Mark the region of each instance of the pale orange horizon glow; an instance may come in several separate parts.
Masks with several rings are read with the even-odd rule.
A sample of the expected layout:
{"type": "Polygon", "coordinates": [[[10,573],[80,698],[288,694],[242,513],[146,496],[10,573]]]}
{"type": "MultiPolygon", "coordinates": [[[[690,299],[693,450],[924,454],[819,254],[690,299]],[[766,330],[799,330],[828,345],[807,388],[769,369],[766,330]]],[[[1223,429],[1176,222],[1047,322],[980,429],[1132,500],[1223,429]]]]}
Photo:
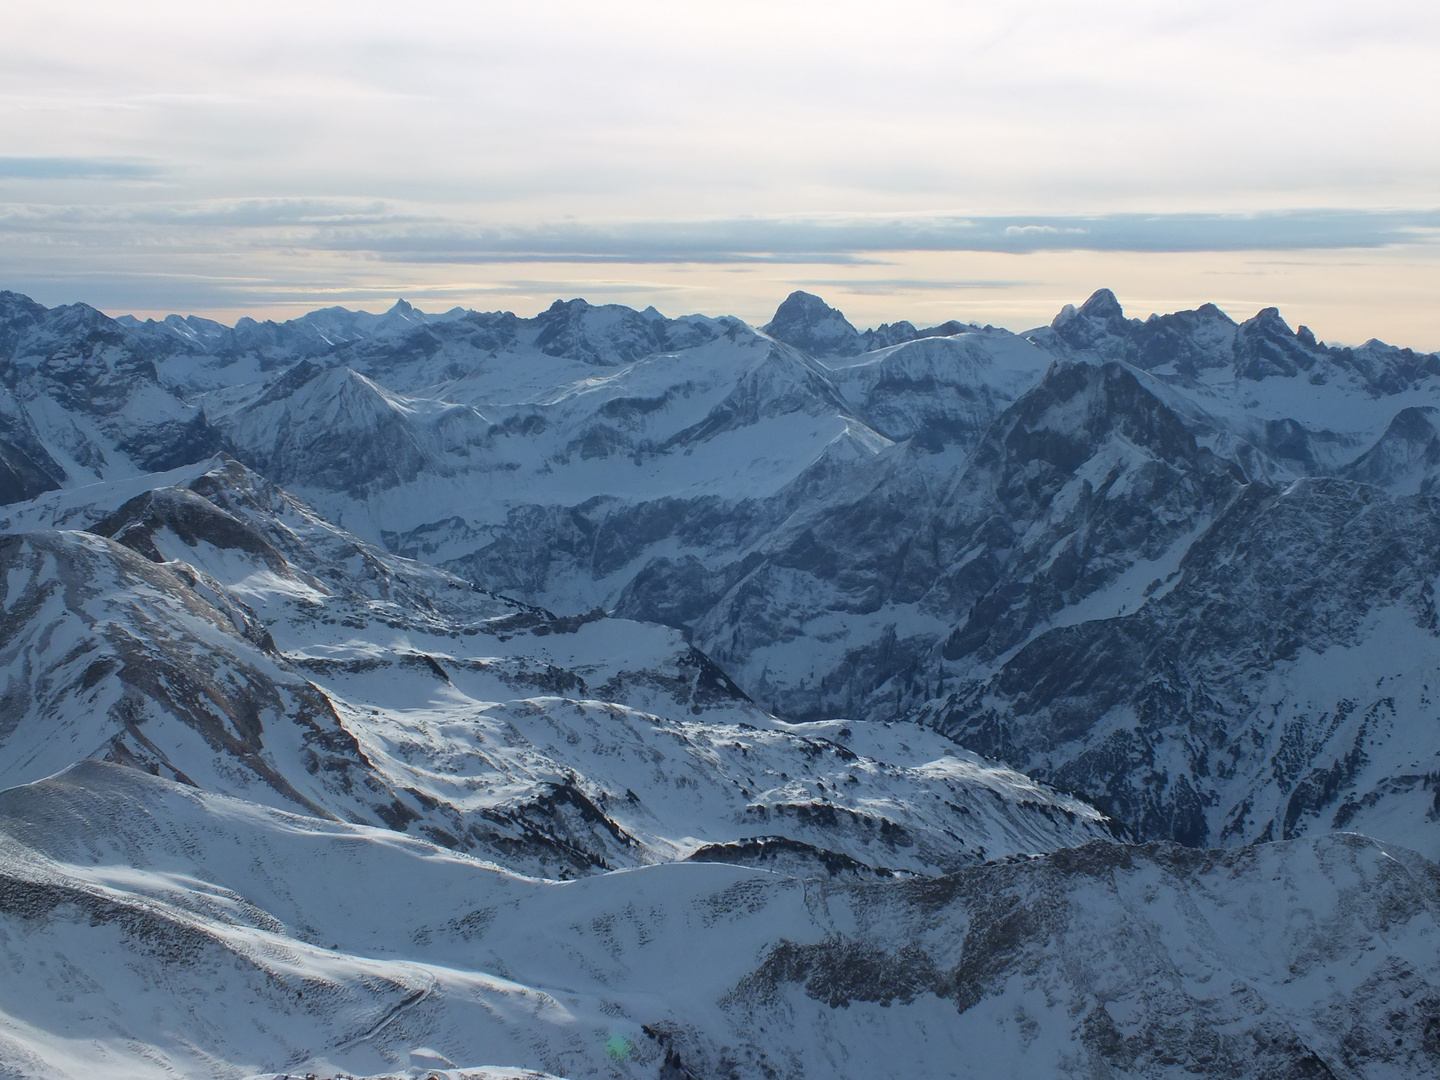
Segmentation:
{"type": "MultiPolygon", "coordinates": [[[[1373,337],[1422,351],[1440,351],[1440,261],[1428,247],[1412,248],[1228,253],[1041,252],[1019,255],[988,252],[889,252],[867,266],[615,265],[533,264],[522,268],[528,280],[517,282],[511,265],[413,267],[398,277],[393,266],[357,270],[354,282],[325,293],[296,284],[300,299],[182,310],[230,324],[242,317],[284,320],[330,304],[380,312],[400,297],[430,313],[459,307],[533,315],[557,299],[583,297],[592,303],[623,303],[640,309],[652,304],[666,314],[734,314],[758,326],[767,321],[780,301],[797,287],[821,295],[861,329],[905,318],[923,327],[954,319],[1021,331],[1048,323],[1065,303],[1079,303],[1098,287],[1112,289],[1132,319],[1214,303],[1238,322],[1274,305],[1291,326],[1308,325],[1322,341],[1353,346],[1373,337]]],[[[106,308],[107,313],[163,318],[172,308],[106,308]]]]}

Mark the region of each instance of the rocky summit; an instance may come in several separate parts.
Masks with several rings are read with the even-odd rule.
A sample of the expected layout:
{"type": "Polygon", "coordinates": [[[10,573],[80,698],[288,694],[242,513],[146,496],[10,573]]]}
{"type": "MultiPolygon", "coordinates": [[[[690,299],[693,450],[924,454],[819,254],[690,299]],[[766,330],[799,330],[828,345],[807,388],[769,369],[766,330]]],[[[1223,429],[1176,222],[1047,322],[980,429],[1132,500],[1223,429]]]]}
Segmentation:
{"type": "Polygon", "coordinates": [[[321,310],[285,323],[117,317],[0,292],[0,1057],[0,1076],[577,1078],[1440,1077],[1440,357],[1382,343],[1330,346],[1271,307],[1239,322],[1214,305],[1136,320],[1104,289],[1025,334],[957,322],[859,329],[817,295],[794,292],[766,324],[562,300],[540,313],[321,310]]]}

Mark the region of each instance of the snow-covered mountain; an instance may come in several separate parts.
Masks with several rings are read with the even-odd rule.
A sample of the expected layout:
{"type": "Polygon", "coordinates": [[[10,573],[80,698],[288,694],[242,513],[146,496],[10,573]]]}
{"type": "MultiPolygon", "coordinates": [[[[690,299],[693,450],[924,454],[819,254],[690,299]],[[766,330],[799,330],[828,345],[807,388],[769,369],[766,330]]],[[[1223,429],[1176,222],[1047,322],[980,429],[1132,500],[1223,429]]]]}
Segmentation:
{"type": "Polygon", "coordinates": [[[1440,718],[1435,715],[1440,358],[1382,344],[1328,347],[1268,309],[1239,324],[1213,306],[1133,321],[1104,289],[1027,335],[958,323],[859,330],[817,296],[792,294],[767,325],[560,301],[542,314],[319,311],[287,323],[122,320],[0,293],[0,908],[12,964],[49,988],[33,1000],[6,982],[0,1009],[0,1064],[20,1075],[207,1075],[466,1068],[495,1080],[529,1068],[557,1076],[1436,1075],[1435,890],[1440,844],[1440,718]],[[220,1021],[187,1003],[212,995],[246,1007],[220,1021]]]}
{"type": "Polygon", "coordinates": [[[1046,856],[906,881],[807,880],[746,866],[682,862],[561,882],[532,879],[388,830],[291,815],[104,763],[90,762],[0,795],[0,1059],[14,1076],[437,1076],[497,1080],[537,1071],[560,1077],[963,1077],[1432,1077],[1440,1073],[1440,957],[1435,864],[1349,833],[1215,854],[1099,841],[1046,856]]]}
{"type": "MultiPolygon", "coordinates": [[[[1306,476],[1409,495],[1429,490],[1440,388],[1438,359],[1374,342],[1355,349],[1325,346],[1269,309],[1238,325],[1215,307],[1133,321],[1106,290],[1026,336],[952,323],[922,331],[902,322],[862,333],[815,295],[793,294],[761,332],[736,321],[561,301],[533,319],[460,311],[428,316],[402,301],[382,317],[329,309],[286,324],[110,321],[87,308],[47,310],[8,293],[6,385],[14,402],[6,479],[16,496],[93,477],[122,477],[222,446],[365,540],[555,611],[594,610],[678,628],[759,703],[793,720],[922,718],[977,748],[1066,783],[1141,835],[1214,841],[1249,794],[1191,796],[1214,752],[1235,752],[1213,723],[1183,764],[1153,764],[1175,792],[1136,800],[1053,747],[978,732],[975,694],[1044,634],[1135,615],[1149,599],[1200,571],[1189,552],[1229,514],[1306,476]],[[197,438],[137,463],[126,450],[184,414],[197,438]],[[124,392],[80,395],[49,374],[55,357],[93,356],[79,385],[123,383],[124,392]],[[104,464],[84,474],[36,463],[66,461],[80,429],[104,464]],[[155,425],[141,415],[150,401],[164,401],[155,425]]],[[[1306,799],[1298,777],[1250,751],[1247,784],[1279,784],[1271,800],[1306,799]]],[[[1087,714],[1074,754],[1102,754],[1118,718],[1087,714]]],[[[1226,647],[1237,655],[1260,651],[1269,628],[1236,625],[1226,647]]],[[[1275,710],[1279,698],[1215,699],[1227,714],[1275,710]]],[[[1166,709],[1157,735],[1183,743],[1179,719],[1166,709]]],[[[1124,784],[1150,784],[1146,766],[1126,758],[1124,784]]],[[[1326,806],[1373,794],[1327,785],[1326,806]]],[[[1344,617],[1361,620],[1376,602],[1356,595],[1344,617]]],[[[1424,743],[1402,775],[1426,776],[1424,743]]],[[[1295,647],[1321,653],[1332,642],[1301,636],[1295,647]]],[[[1270,538],[1255,535],[1246,550],[1259,560],[1270,538]]],[[[1430,841],[1406,832],[1396,838],[1430,850],[1430,841]]],[[[1321,709],[1364,696],[1356,686],[1321,709]]]]}
{"type": "Polygon", "coordinates": [[[1004,658],[995,673],[925,707],[925,719],[969,745],[1009,760],[1070,790],[1085,791],[1144,836],[1169,836],[1197,845],[1289,837],[1311,829],[1350,828],[1406,840],[1433,855],[1440,853],[1437,823],[1437,746],[1429,734],[1438,726],[1429,686],[1438,679],[1434,583],[1440,571],[1440,503],[1418,496],[1396,498],[1370,486],[1331,479],[1303,479],[1280,490],[1249,485],[1189,547],[1175,571],[1157,575],[1130,614],[1050,628],[1004,658]]]}
{"type": "Polygon", "coordinates": [[[161,384],[154,363],[120,324],[82,303],[48,310],[25,297],[0,291],[0,451],[10,475],[25,478],[10,492],[24,498],[58,486],[166,469],[212,453],[220,444],[218,433],[207,423],[203,409],[161,384]]]}
{"type": "MultiPolygon", "coordinates": [[[[936,872],[1014,852],[1043,851],[1108,834],[1098,813],[917,729],[896,740],[874,722],[791,725],[765,714],[673,629],[592,615],[564,618],[491,594],[443,572],[388,555],[327,524],[283,491],[228,459],[187,482],[136,495],[92,523],[89,531],[26,531],[5,535],[4,662],[10,678],[0,784],[31,783],[88,756],[130,763],[172,778],[292,811],[408,830],[529,872],[567,875],[692,857],[824,864],[883,874],[898,870],[936,872]]],[[[31,519],[61,516],[65,498],[30,506],[31,519]]],[[[83,490],[94,514],[104,507],[104,485],[83,490]]]]}

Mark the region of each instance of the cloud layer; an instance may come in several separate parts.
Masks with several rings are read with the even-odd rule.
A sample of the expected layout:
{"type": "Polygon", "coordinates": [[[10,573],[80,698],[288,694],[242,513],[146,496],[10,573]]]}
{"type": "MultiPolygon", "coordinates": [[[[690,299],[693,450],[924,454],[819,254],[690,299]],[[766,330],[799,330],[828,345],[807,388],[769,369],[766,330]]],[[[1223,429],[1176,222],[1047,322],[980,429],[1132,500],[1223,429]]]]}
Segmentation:
{"type": "MultiPolygon", "coordinates": [[[[568,284],[578,267],[610,267],[631,284],[684,289],[686,268],[815,268],[781,274],[789,282],[836,267],[892,266],[894,279],[935,280],[924,258],[937,253],[1235,253],[1238,267],[1254,252],[1396,251],[1413,268],[1414,251],[1437,251],[1440,106],[1440,8],[1404,0],[1383,3],[1089,0],[858,2],[700,0],[684,5],[632,0],[600,5],[554,0],[507,6],[438,0],[404,11],[370,0],[193,4],[75,0],[64,5],[13,5],[0,53],[0,271],[11,288],[85,288],[101,304],[137,296],[136,279],[155,283],[146,303],[241,310],[285,291],[344,298],[417,285],[454,294],[538,279],[568,284]]],[[[956,266],[940,280],[1035,280],[1034,270],[1008,269],[997,279],[956,266]]]]}

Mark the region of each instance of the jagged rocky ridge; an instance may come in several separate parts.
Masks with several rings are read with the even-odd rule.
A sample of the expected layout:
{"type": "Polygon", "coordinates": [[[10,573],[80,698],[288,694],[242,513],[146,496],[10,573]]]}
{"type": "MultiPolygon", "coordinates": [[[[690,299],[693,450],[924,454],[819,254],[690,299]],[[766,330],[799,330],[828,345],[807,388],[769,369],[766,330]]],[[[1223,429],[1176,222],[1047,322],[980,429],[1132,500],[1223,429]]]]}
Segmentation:
{"type": "MultiPolygon", "coordinates": [[[[1332,349],[1268,311],[1239,325],[1214,308],[1130,321],[1106,291],[1026,336],[959,324],[858,331],[820,299],[797,293],[767,326],[560,302],[542,315],[318,312],[289,324],[111,320],[83,306],[50,310],[5,293],[0,331],[0,556],[4,561],[0,776],[29,797],[72,763],[67,800],[151,773],[179,833],[254,812],[330,841],[559,879],[749,867],[811,882],[806,897],[891,889],[886,925],[807,906],[810,930],[773,923],[667,1014],[602,995],[582,1012],[633,1019],[622,1064],[539,1021],[565,965],[520,982],[528,1050],[440,1018],[478,987],[433,980],[388,1000],[423,960],[380,930],[363,953],[402,965],[320,976],[361,1028],[320,1038],[290,1033],[259,1050],[222,1026],[188,1030],[186,1051],[117,1004],[114,1023],[156,1060],[215,1075],[294,1067],[392,1071],[437,1031],[466,1057],[578,1075],[871,1075],[919,1030],[998,1048],[974,1075],[1032,1068],[1058,1075],[1329,1075],[1434,1074],[1431,928],[1383,943],[1371,974],[1338,997],[1250,987],[1240,1008],[1196,992],[1195,945],[1135,952],[1115,984],[1132,988],[1162,970],[1180,991],[1118,1007],[1076,957],[1133,946],[1104,911],[1140,917],[1124,891],[1090,896],[1079,882],[1161,865],[1197,942],[1219,871],[1253,878],[1257,900],[1233,916],[1237,940],[1254,941],[1264,874],[1305,878],[1307,904],[1269,897],[1286,918],[1320,919],[1336,965],[1374,945],[1353,889],[1388,895],[1392,854],[1424,894],[1435,854],[1440,795],[1429,681],[1434,654],[1436,358],[1382,345],[1332,349]],[[975,874],[941,918],[978,929],[948,951],[928,946],[909,883],[975,874]],[[967,963],[1045,991],[991,1016],[967,963]],[[1199,846],[1289,840],[1232,856],[1093,844],[1110,832],[1199,846]],[[869,1026],[877,1052],[832,1019],[869,1001],[910,1018],[869,1026]],[[1236,870],[1267,852],[1302,869],[1236,870]],[[1000,854],[1041,851],[1051,860],[980,866],[1000,854]],[[1343,828],[1376,835],[1383,847],[1323,837],[1343,828]]],[[[19,964],[78,910],[122,939],[84,948],[149,971],[157,1002],[178,991],[145,943],[171,936],[153,900],[198,914],[242,968],[262,953],[318,947],[327,916],[277,914],[269,887],[186,850],[144,882],[158,840],[95,841],[99,878],[16,815],[8,823],[19,964]]],[[[17,999],[0,1024],[15,1069],[94,1071],[17,999]]],[[[1255,978],[1309,963],[1268,951],[1255,978]]],[[[920,1056],[909,1072],[953,1071],[954,1055],[920,1056]]],[[[286,1030],[278,997],[257,1014],[261,1029],[286,1030]]],[[[1241,971],[1241,950],[1216,953],[1208,973],[1241,971]]],[[[1151,937],[1169,943],[1179,924],[1161,919],[1151,937]]],[[[498,952],[477,969],[510,978],[498,952]]]]}

